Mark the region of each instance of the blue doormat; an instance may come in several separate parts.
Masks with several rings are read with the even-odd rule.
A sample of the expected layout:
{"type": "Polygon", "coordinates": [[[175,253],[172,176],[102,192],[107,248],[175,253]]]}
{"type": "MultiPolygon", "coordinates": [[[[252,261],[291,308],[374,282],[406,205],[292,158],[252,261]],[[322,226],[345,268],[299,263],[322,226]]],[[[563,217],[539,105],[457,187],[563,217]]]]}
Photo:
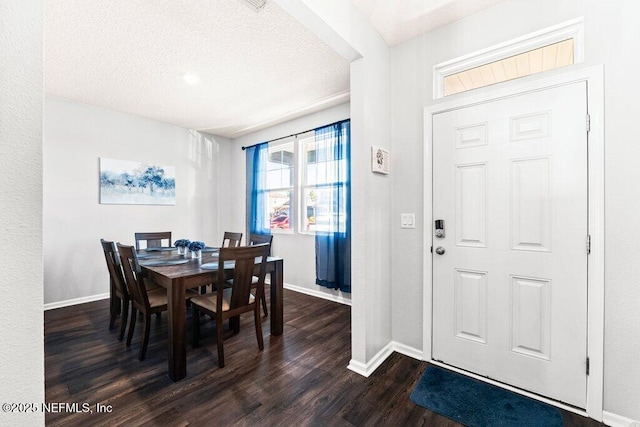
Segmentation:
{"type": "Polygon", "coordinates": [[[466,376],[435,366],[428,366],[418,384],[411,394],[411,399],[414,403],[461,423],[471,427],[502,426],[515,426],[550,427],[563,425],[563,419],[559,410],[549,405],[466,376]]]}

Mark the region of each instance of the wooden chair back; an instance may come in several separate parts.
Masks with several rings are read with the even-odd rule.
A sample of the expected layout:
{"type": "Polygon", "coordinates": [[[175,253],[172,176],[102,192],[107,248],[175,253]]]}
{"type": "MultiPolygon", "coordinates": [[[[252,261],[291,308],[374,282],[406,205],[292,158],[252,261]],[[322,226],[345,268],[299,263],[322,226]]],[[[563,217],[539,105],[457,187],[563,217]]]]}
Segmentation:
{"type": "Polygon", "coordinates": [[[194,347],[199,347],[200,329],[200,311],[215,317],[216,322],[218,357],[218,364],[220,368],[224,367],[223,323],[225,319],[230,319],[230,325],[235,334],[239,332],[239,326],[240,314],[253,311],[254,315],[254,322],[259,351],[264,348],[262,329],[259,312],[259,301],[263,299],[265,274],[269,245],[264,243],[259,245],[220,249],[218,263],[216,295],[200,296],[192,298],[194,347]],[[223,284],[228,277],[225,273],[225,265],[229,262],[234,262],[234,267],[231,275],[233,282],[232,286],[225,288],[223,284]],[[256,283],[253,279],[257,263],[259,265],[256,283]],[[253,285],[256,289],[255,297],[250,293],[253,285]]]}
{"type": "Polygon", "coordinates": [[[126,286],[122,271],[121,264],[114,242],[110,241],[105,241],[104,239],[100,239],[112,284],[117,295],[121,298],[129,299],[129,293],[126,286]]]}
{"type": "Polygon", "coordinates": [[[269,234],[262,234],[250,233],[249,238],[249,246],[252,246],[260,244],[265,244],[265,243],[269,244],[269,251],[268,255],[271,256],[271,246],[273,239],[273,235],[269,234]]]}
{"type": "Polygon", "coordinates": [[[125,332],[130,302],[130,297],[123,274],[121,266],[121,262],[115,246],[114,242],[100,239],[109,273],[110,281],[110,313],[109,330],[115,326],[115,321],[118,314],[120,314],[120,330],[118,336],[118,340],[122,340],[125,332]]]}
{"type": "Polygon", "coordinates": [[[223,241],[221,247],[239,247],[242,239],[243,233],[229,232],[225,232],[224,234],[223,241]]]}
{"type": "Polygon", "coordinates": [[[149,311],[149,301],[147,292],[138,262],[136,251],[135,251],[133,246],[123,245],[117,242],[117,247],[120,257],[126,285],[130,295],[130,297],[134,306],[141,311],[145,312],[149,311]]]}
{"type": "MultiPolygon", "coordinates": [[[[148,290],[142,275],[142,271],[139,265],[136,251],[133,246],[129,246],[118,243],[117,246],[119,252],[125,279],[131,298],[131,318],[128,335],[126,343],[128,347],[131,343],[135,328],[137,312],[140,311],[144,319],[143,337],[138,356],[139,360],[145,359],[150,333],[150,316],[153,312],[160,319],[160,313],[167,310],[167,294],[165,290],[161,288],[151,288],[148,290]]],[[[195,294],[188,289],[185,298],[190,299],[195,294]]]]}
{"type": "Polygon", "coordinates": [[[136,251],[140,249],[140,241],[146,241],[146,247],[150,248],[155,247],[163,247],[163,240],[167,240],[166,247],[171,246],[171,232],[134,232],[135,240],[135,245],[136,251]]]}
{"type": "MultiPolygon", "coordinates": [[[[271,247],[273,239],[273,235],[269,234],[262,234],[250,233],[249,238],[249,245],[251,246],[261,244],[268,244],[269,246],[268,256],[271,256],[271,247]]],[[[265,316],[268,316],[268,310],[265,298],[263,296],[262,301],[262,305],[265,316]]],[[[255,279],[254,282],[255,284],[255,279]]]]}
{"type": "MultiPolygon", "coordinates": [[[[218,265],[221,266],[226,262],[233,261],[235,265],[231,276],[233,283],[228,313],[224,315],[225,318],[239,314],[244,312],[253,310],[253,306],[263,297],[264,289],[264,283],[266,271],[266,264],[269,247],[268,243],[259,245],[230,248],[221,248],[219,254],[218,265]],[[254,270],[257,260],[260,264],[257,283],[253,283],[254,270]],[[250,298],[252,287],[255,287],[255,298],[250,304],[250,298]]],[[[216,312],[223,313],[223,293],[221,288],[217,295],[216,312]]],[[[224,268],[218,268],[218,283],[224,283],[226,277],[224,268]]]]}

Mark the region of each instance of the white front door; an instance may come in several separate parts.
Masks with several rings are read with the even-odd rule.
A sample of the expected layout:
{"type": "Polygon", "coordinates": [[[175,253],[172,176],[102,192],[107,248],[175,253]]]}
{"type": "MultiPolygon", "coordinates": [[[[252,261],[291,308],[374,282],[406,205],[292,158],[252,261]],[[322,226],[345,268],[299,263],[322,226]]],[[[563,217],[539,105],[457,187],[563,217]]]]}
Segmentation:
{"type": "Polygon", "coordinates": [[[433,219],[444,221],[444,237],[438,237],[434,225],[433,242],[433,359],[560,401],[583,408],[586,404],[587,312],[587,89],[585,81],[484,103],[433,115],[433,219]]]}

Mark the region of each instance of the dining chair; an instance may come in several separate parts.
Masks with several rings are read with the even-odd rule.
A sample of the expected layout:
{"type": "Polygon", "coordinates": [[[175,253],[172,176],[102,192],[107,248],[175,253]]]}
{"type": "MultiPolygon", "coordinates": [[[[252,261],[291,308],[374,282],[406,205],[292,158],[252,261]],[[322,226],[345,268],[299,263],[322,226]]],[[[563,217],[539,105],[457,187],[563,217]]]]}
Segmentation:
{"type": "MultiPolygon", "coordinates": [[[[239,247],[242,239],[243,233],[229,232],[225,231],[223,238],[223,243],[222,241],[221,247],[239,247]]],[[[207,287],[210,285],[202,285],[199,293],[203,295],[207,293],[207,287]]]]}
{"type": "Polygon", "coordinates": [[[121,264],[114,242],[100,239],[105,257],[110,279],[110,316],[109,329],[113,329],[118,311],[120,314],[120,330],[118,336],[118,340],[122,340],[124,335],[128,314],[130,302],[130,297],[124,279],[122,271],[121,264]]]}
{"type": "MultiPolygon", "coordinates": [[[[130,322],[126,344],[130,346],[135,328],[136,320],[138,311],[142,314],[144,319],[143,334],[143,340],[139,352],[138,360],[144,360],[148,344],[150,319],[152,313],[160,313],[167,310],[167,290],[161,287],[147,291],[138,261],[136,252],[133,246],[124,245],[117,243],[117,247],[120,257],[126,285],[130,295],[131,303],[131,311],[130,322]]],[[[187,300],[199,294],[188,289],[185,296],[187,300]]]]}
{"type": "MultiPolygon", "coordinates": [[[[269,234],[264,234],[250,233],[249,238],[249,243],[248,243],[250,246],[267,243],[271,245],[273,241],[273,235],[269,234]]],[[[270,245],[268,255],[271,256],[271,247],[270,245]]]]}
{"type": "Polygon", "coordinates": [[[147,248],[158,247],[162,247],[165,240],[166,240],[166,247],[171,246],[171,232],[134,232],[135,240],[135,246],[136,250],[140,250],[140,242],[145,240],[147,248]]]}
{"type": "MultiPolygon", "coordinates": [[[[265,234],[249,233],[249,246],[257,245],[266,243],[269,244],[269,249],[268,256],[271,256],[271,247],[273,239],[273,235],[269,234],[265,234]]],[[[263,311],[265,316],[268,316],[268,312],[266,300],[266,290],[264,291],[261,303],[262,303],[263,311]]],[[[257,283],[257,277],[254,276],[253,280],[254,284],[257,283]]]]}
{"type": "Polygon", "coordinates": [[[221,248],[219,252],[217,278],[216,283],[223,284],[225,279],[225,263],[234,262],[234,267],[232,272],[233,286],[228,288],[219,285],[215,293],[198,296],[191,299],[193,314],[193,346],[198,348],[200,337],[200,312],[208,314],[216,319],[218,362],[220,368],[224,367],[223,324],[226,319],[230,319],[231,329],[235,335],[239,330],[239,315],[246,312],[253,312],[258,348],[262,351],[264,347],[258,302],[262,297],[264,290],[264,281],[266,270],[266,264],[269,248],[268,243],[259,245],[231,248],[221,248]],[[257,263],[259,258],[259,266],[258,281],[255,287],[255,295],[251,292],[254,269],[257,263]],[[233,318],[238,319],[232,323],[233,318]]]}
{"type": "Polygon", "coordinates": [[[222,244],[221,247],[240,247],[243,234],[244,233],[231,232],[227,232],[225,231],[222,244]]]}

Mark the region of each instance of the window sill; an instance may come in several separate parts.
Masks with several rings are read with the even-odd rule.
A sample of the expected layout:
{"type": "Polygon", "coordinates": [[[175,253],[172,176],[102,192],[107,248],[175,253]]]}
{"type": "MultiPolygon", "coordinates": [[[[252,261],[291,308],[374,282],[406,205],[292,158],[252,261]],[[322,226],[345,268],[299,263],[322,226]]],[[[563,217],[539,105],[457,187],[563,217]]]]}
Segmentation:
{"type": "Polygon", "coordinates": [[[292,229],[281,229],[275,228],[277,229],[270,229],[270,234],[275,235],[279,234],[292,235],[294,234],[294,230],[292,229]]]}

